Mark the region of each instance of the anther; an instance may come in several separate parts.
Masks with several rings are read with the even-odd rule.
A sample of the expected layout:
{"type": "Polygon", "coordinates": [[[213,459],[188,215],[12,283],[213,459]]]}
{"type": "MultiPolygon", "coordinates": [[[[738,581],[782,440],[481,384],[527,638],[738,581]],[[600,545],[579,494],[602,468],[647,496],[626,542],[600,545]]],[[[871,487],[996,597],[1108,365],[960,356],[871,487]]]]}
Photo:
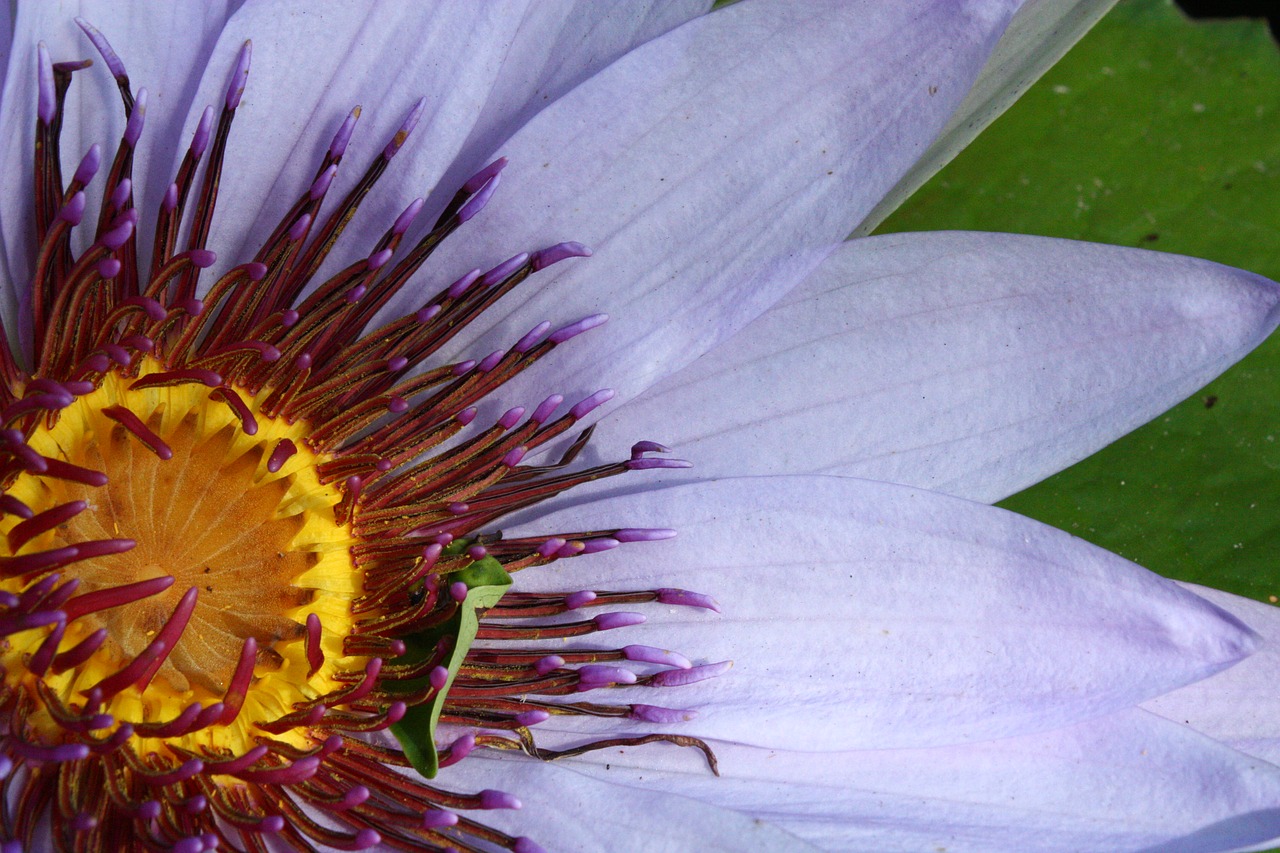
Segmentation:
{"type": "Polygon", "coordinates": [[[228,111],[233,111],[237,109],[241,101],[245,88],[250,67],[252,48],[251,41],[246,39],[238,55],[237,59],[228,88],[225,100],[225,106],[228,111]]]}
{"type": "Polygon", "coordinates": [[[648,677],[647,685],[660,687],[683,686],[716,677],[729,670],[733,665],[731,661],[723,661],[718,663],[695,666],[688,669],[675,669],[665,670],[648,677]]]}
{"type": "Polygon", "coordinates": [[[383,159],[390,160],[398,152],[419,121],[425,107],[426,97],[417,101],[404,121],[393,137],[384,148],[382,153],[383,159]]]}
{"type": "Polygon", "coordinates": [[[646,622],[646,618],[643,614],[632,612],[618,611],[598,615],[591,620],[599,631],[603,631],[636,625],[646,622]]]}
{"type": "Polygon", "coordinates": [[[482,287],[489,287],[502,281],[524,266],[529,260],[529,253],[521,253],[507,259],[484,274],[479,282],[482,287]]]}
{"type": "Polygon", "coordinates": [[[501,174],[495,174],[486,181],[473,196],[464,203],[456,215],[458,223],[465,223],[480,213],[488,203],[499,185],[501,178],[501,174]]]}
{"type": "Polygon", "coordinates": [[[590,248],[579,242],[562,242],[535,252],[530,260],[533,271],[538,271],[566,259],[577,257],[589,257],[593,254],[590,248]]]}

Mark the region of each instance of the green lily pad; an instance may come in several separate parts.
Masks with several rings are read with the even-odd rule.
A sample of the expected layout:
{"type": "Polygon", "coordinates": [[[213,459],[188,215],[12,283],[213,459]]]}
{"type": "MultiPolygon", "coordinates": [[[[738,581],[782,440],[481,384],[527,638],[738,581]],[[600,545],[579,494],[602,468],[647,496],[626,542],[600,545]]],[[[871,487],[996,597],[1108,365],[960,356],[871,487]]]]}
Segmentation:
{"type": "MultiPolygon", "coordinates": [[[[1014,106],[880,228],[879,232],[948,229],[1008,231],[1082,239],[1199,256],[1280,279],[1280,54],[1261,21],[1189,21],[1166,0],[1124,1],[1014,106]]],[[[1274,338],[1195,397],[1083,462],[1001,504],[1104,546],[1161,573],[1274,602],[1280,589],[1280,341],[1274,338]]]]}

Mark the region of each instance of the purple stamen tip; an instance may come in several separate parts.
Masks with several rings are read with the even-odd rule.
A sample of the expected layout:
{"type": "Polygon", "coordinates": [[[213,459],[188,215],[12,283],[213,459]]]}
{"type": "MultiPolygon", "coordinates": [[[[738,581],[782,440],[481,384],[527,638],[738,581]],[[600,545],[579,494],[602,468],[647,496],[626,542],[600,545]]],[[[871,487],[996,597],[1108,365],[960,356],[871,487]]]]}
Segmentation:
{"type": "Polygon", "coordinates": [[[309,193],[310,199],[314,201],[319,199],[327,193],[337,172],[337,164],[331,164],[317,177],[311,186],[309,193]]]}
{"type": "Polygon", "coordinates": [[[603,631],[632,626],[644,623],[647,619],[644,615],[636,612],[619,611],[601,614],[591,620],[599,631],[603,631]]]}
{"type": "Polygon", "coordinates": [[[711,610],[717,613],[721,612],[720,607],[713,597],[708,595],[680,589],[665,588],[658,590],[658,602],[667,604],[696,607],[711,610]]]}
{"type": "Polygon", "coordinates": [[[415,321],[419,323],[424,323],[428,322],[435,317],[440,314],[443,309],[440,304],[426,306],[415,313],[415,321]]]}
{"type": "Polygon", "coordinates": [[[494,174],[459,210],[456,215],[459,223],[465,223],[480,213],[492,197],[501,181],[501,174],[494,174]]]}
{"type": "Polygon", "coordinates": [[[674,709],[644,704],[631,704],[629,718],[649,723],[666,724],[692,721],[697,715],[697,711],[690,709],[674,709]]]}
{"type": "Polygon", "coordinates": [[[425,199],[420,197],[413,200],[398,217],[393,225],[391,231],[393,235],[402,235],[407,231],[416,217],[420,212],[425,204],[425,199]]]}
{"type": "Polygon", "coordinates": [[[382,838],[379,832],[372,829],[365,828],[358,831],[352,843],[355,850],[368,850],[381,844],[382,838]]]}
{"type": "Polygon", "coordinates": [[[344,120],[334,137],[329,148],[329,155],[335,159],[343,156],[352,136],[356,124],[361,114],[361,108],[357,105],[344,120]]]}
{"type": "Polygon", "coordinates": [[[408,366],[408,361],[407,357],[401,356],[396,356],[389,359],[386,368],[388,372],[395,373],[402,371],[408,366]]]}
{"type": "Polygon", "coordinates": [[[77,191],[60,210],[57,215],[57,218],[74,226],[79,224],[82,220],[85,210],[87,201],[83,191],[77,191]]]}
{"type": "Polygon", "coordinates": [[[130,221],[126,218],[124,222],[105,233],[102,237],[100,243],[111,251],[115,251],[122,247],[129,239],[132,235],[134,226],[132,221],[130,221]]]}
{"type": "Polygon", "coordinates": [[[387,410],[393,414],[401,414],[409,409],[409,404],[403,397],[392,397],[387,404],[387,410]]]}
{"type": "Polygon", "coordinates": [[[447,669],[442,666],[436,666],[429,672],[429,683],[437,690],[443,689],[448,682],[449,674],[447,669]]]}
{"type": "Polygon", "coordinates": [[[131,196],[132,188],[131,178],[123,178],[112,193],[108,202],[110,207],[114,210],[118,210],[122,209],[131,196]]]}
{"type": "Polygon", "coordinates": [[[214,112],[212,106],[206,106],[202,114],[192,139],[190,150],[194,159],[199,159],[206,149],[211,138],[212,126],[214,112]]]}
{"type": "Polygon", "coordinates": [[[590,686],[599,686],[611,684],[634,684],[638,680],[636,674],[626,669],[619,667],[595,664],[590,664],[579,668],[577,672],[580,684],[590,686]]]}
{"type": "Polygon", "coordinates": [[[580,420],[596,408],[612,399],[616,393],[611,389],[602,389],[576,404],[570,411],[570,417],[576,420],[580,420]]]}
{"type": "Polygon", "coordinates": [[[191,249],[187,254],[191,264],[197,268],[202,269],[208,268],[213,266],[217,259],[216,253],[210,250],[204,249],[191,249]]]}
{"type": "Polygon", "coordinates": [[[544,423],[554,412],[563,401],[562,395],[551,395],[542,402],[537,408],[530,419],[536,423],[544,423]]]}
{"type": "Polygon", "coordinates": [[[483,545],[473,545],[467,549],[468,556],[477,561],[482,560],[488,556],[488,551],[483,545]]]}
{"type": "Polygon", "coordinates": [[[281,314],[280,323],[283,328],[289,328],[296,324],[300,318],[299,312],[293,309],[285,309],[281,314]]]}
{"type": "Polygon", "coordinates": [[[73,177],[74,180],[82,185],[88,184],[93,178],[101,166],[102,150],[98,143],[93,143],[82,159],[73,177]]]}
{"type": "Polygon", "coordinates": [[[671,449],[661,444],[650,441],[641,441],[634,444],[631,449],[631,459],[637,459],[641,458],[642,454],[650,452],[667,453],[671,452],[671,449]]]}
{"type": "Polygon", "coordinates": [[[255,282],[263,280],[267,275],[269,270],[265,264],[258,262],[251,262],[244,265],[245,272],[249,280],[255,282]]]}
{"type": "Polygon", "coordinates": [[[506,260],[486,273],[481,280],[481,285],[487,287],[502,281],[525,265],[530,257],[528,253],[520,253],[506,260]]]}
{"type": "Polygon", "coordinates": [[[520,836],[515,839],[512,849],[513,853],[547,853],[547,850],[528,837],[520,836]]]}
{"type": "Polygon", "coordinates": [[[562,656],[555,655],[551,655],[542,658],[535,662],[534,667],[539,676],[544,675],[561,667],[566,663],[562,656]]]}
{"type": "Polygon", "coordinates": [[[482,273],[480,269],[473,269],[450,285],[445,294],[450,298],[457,298],[464,293],[481,277],[482,273]]]}
{"type": "Polygon", "coordinates": [[[523,336],[512,349],[519,353],[525,353],[538,343],[550,328],[550,323],[544,320],[523,336]]]}
{"type": "Polygon", "coordinates": [[[493,369],[505,355],[504,351],[499,350],[491,353],[479,362],[476,366],[476,370],[481,373],[486,373],[493,369]]]}
{"type": "Polygon", "coordinates": [[[112,279],[119,275],[122,268],[122,264],[118,259],[112,258],[108,258],[98,262],[96,268],[99,276],[103,279],[112,279]]]}
{"type": "Polygon", "coordinates": [[[544,542],[538,547],[537,552],[541,557],[548,558],[554,556],[566,545],[566,540],[559,538],[553,538],[544,542]]]}
{"type": "Polygon", "coordinates": [[[519,810],[522,806],[521,802],[513,795],[506,792],[490,789],[486,789],[479,792],[479,807],[486,810],[501,809],[519,810]]]}
{"type": "Polygon", "coordinates": [[[388,160],[394,157],[416,126],[423,112],[426,100],[425,97],[419,99],[391,140],[386,146],[382,153],[383,158],[388,160]]]}
{"type": "Polygon", "coordinates": [[[509,468],[514,468],[521,462],[527,452],[527,448],[523,447],[517,447],[505,454],[501,464],[509,468]]]}
{"type": "Polygon", "coordinates": [[[147,89],[141,88],[136,95],[134,107],[127,122],[124,138],[125,143],[132,148],[136,145],[144,127],[148,95],[147,89]]]}
{"type": "Polygon", "coordinates": [[[74,21],[86,35],[102,57],[112,75],[117,79],[127,76],[125,68],[122,61],[101,32],[82,17],[76,17],[74,21]]]}
{"type": "Polygon", "coordinates": [[[628,470],[673,469],[684,469],[693,467],[693,463],[686,460],[649,458],[638,458],[626,461],[625,466],[628,470]]]}
{"type": "Polygon", "coordinates": [[[587,590],[583,590],[568,594],[565,598],[565,604],[568,609],[573,610],[578,609],[596,600],[599,596],[593,591],[587,590]]]}
{"type": "Polygon", "coordinates": [[[361,284],[348,291],[345,296],[345,301],[349,304],[355,304],[366,294],[367,288],[365,285],[361,284]]]}
{"type": "Polygon", "coordinates": [[[246,40],[239,52],[229,85],[225,101],[226,109],[233,110],[237,109],[241,101],[247,81],[250,65],[252,49],[251,41],[246,40]]]}
{"type": "Polygon", "coordinates": [[[509,160],[505,157],[501,157],[483,168],[470,178],[462,187],[463,192],[474,193],[481,188],[492,178],[500,173],[507,165],[509,160]]]}
{"type": "Polygon", "coordinates": [[[518,714],[515,718],[516,722],[522,726],[531,726],[536,725],[549,719],[551,715],[548,711],[541,709],[534,709],[518,714]]]}
{"type": "Polygon", "coordinates": [[[168,187],[162,200],[162,210],[167,213],[174,211],[177,206],[179,189],[176,183],[171,183],[168,187]]]}
{"type": "Polygon", "coordinates": [[[48,49],[44,42],[40,42],[37,47],[38,118],[43,124],[48,125],[55,119],[57,107],[54,78],[52,65],[48,49]]]}
{"type": "Polygon", "coordinates": [[[584,541],[584,547],[581,553],[586,554],[597,553],[610,550],[616,548],[621,544],[618,540],[611,538],[598,538],[584,541]]]}
{"type": "Polygon", "coordinates": [[[444,828],[456,825],[458,821],[458,816],[451,812],[433,809],[424,812],[422,822],[422,827],[426,829],[444,828]]]}
{"type": "Polygon", "coordinates": [[[474,420],[478,413],[478,410],[474,407],[470,407],[458,413],[455,418],[461,426],[467,426],[474,420]]]}
{"type": "Polygon", "coordinates": [[[576,257],[588,257],[592,256],[592,250],[582,243],[570,241],[557,244],[543,249],[534,253],[532,266],[534,271],[540,270],[566,259],[576,257]]]}
{"type": "Polygon", "coordinates": [[[461,602],[466,599],[468,592],[468,588],[465,582],[459,581],[455,581],[450,585],[449,592],[452,599],[457,602],[461,602]]]}
{"type": "Polygon", "coordinates": [[[732,661],[724,661],[716,663],[697,666],[687,669],[680,669],[666,670],[653,675],[649,683],[652,686],[662,687],[681,686],[698,682],[719,676],[732,667],[732,661]]]}
{"type": "Polygon", "coordinates": [[[684,669],[690,669],[693,665],[687,658],[676,652],[643,645],[629,645],[621,649],[628,660],[684,669]]]}
{"type": "Polygon", "coordinates": [[[677,530],[664,528],[630,528],[618,530],[612,536],[620,542],[642,542],[659,541],[674,538],[677,534],[677,530]]]}
{"type": "Polygon", "coordinates": [[[498,419],[497,424],[504,429],[509,430],[519,422],[525,411],[524,407],[516,407],[507,411],[498,419]]]}
{"type": "Polygon", "coordinates": [[[562,328],[553,333],[548,339],[552,344],[559,344],[589,330],[604,324],[609,319],[607,314],[602,313],[589,316],[562,328]]]}
{"type": "Polygon", "coordinates": [[[303,214],[292,226],[289,230],[288,235],[289,240],[294,241],[300,241],[305,236],[309,229],[312,221],[312,214],[303,214]]]}

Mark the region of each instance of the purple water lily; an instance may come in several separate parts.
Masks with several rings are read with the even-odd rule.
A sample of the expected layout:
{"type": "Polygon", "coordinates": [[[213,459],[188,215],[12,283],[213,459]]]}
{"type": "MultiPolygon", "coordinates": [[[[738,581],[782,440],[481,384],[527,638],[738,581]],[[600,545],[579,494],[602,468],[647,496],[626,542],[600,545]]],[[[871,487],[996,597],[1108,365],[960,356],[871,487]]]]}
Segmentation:
{"type": "Polygon", "coordinates": [[[745,2],[705,16],[705,4],[234,5],[171,10],[81,2],[80,28],[51,6],[22,5],[13,19],[0,113],[7,191],[0,199],[10,333],[1,369],[0,613],[4,853],[19,849],[701,849],[1233,849],[1280,836],[1280,777],[1261,725],[1241,727],[1220,698],[1257,685],[1260,615],[1235,600],[1211,601],[1067,535],[985,505],[1086,455],[1201,386],[1276,327],[1280,286],[1206,261],[1034,237],[953,233],[844,240],[1000,104],[1095,4],[745,2]]]}

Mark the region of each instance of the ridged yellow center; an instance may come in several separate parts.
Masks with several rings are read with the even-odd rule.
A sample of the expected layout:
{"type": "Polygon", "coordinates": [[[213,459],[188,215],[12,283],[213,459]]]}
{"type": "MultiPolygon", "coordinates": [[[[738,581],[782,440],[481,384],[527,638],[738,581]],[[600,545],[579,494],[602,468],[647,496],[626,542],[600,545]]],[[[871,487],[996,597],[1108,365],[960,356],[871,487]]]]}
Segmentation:
{"type": "MultiPolygon", "coordinates": [[[[38,513],[76,500],[88,503],[86,510],[11,552],[7,536],[20,519],[8,515],[0,524],[0,555],[27,554],[87,541],[126,538],[138,543],[129,551],[75,562],[61,570],[62,579],[78,578],[77,595],[166,576],[175,578],[169,589],[133,603],[85,615],[69,624],[58,651],[68,650],[103,627],[109,639],[87,663],[61,673],[48,672],[42,680],[69,708],[84,704],[83,692],[139,655],[153,641],[189,589],[196,588],[197,602],[185,629],[148,686],[125,689],[104,708],[120,722],[169,720],[195,701],[206,707],[223,699],[247,637],[258,644],[255,675],[239,716],[232,726],[215,726],[172,741],[195,752],[203,745],[239,753],[253,746],[251,722],[274,720],[299,703],[341,687],[334,674],[363,670],[364,658],[343,657],[342,640],[351,627],[350,603],[362,590],[350,557],[351,530],[334,519],[341,492],[319,481],[315,467],[324,460],[306,449],[306,424],[291,424],[262,415],[255,400],[246,399],[259,428],[248,436],[231,408],[197,383],[131,391],[132,379],[110,374],[98,389],[61,411],[53,427],[39,426],[27,443],[41,455],[105,473],[109,482],[100,488],[29,473],[21,474],[6,490],[38,513]],[[125,407],[172,449],[172,459],[162,459],[124,426],[102,413],[113,407],[125,407]],[[310,612],[320,617],[325,665],[309,675],[304,625],[310,612]],[[298,449],[276,472],[267,470],[272,451],[286,438],[298,449]]],[[[23,682],[36,698],[34,679],[22,663],[50,633],[47,626],[12,636],[3,657],[7,683],[23,682]]],[[[31,718],[42,735],[56,741],[58,726],[38,713],[31,718]]],[[[18,578],[0,582],[0,588],[18,593],[27,583],[18,578]]],[[[139,754],[158,748],[158,743],[138,743],[139,754]]],[[[158,364],[145,364],[141,376],[159,370],[158,364]]]]}

